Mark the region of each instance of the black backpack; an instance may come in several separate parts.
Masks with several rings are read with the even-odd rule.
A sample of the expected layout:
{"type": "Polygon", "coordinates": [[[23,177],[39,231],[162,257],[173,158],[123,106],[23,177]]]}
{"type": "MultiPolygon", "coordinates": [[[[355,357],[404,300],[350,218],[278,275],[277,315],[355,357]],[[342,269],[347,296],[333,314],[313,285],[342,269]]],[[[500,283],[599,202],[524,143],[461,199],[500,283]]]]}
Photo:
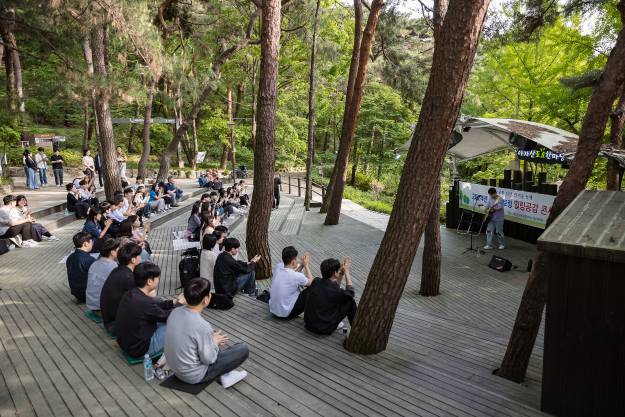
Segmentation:
{"type": "Polygon", "coordinates": [[[200,258],[198,249],[192,248],[182,253],[183,257],[179,263],[180,288],[182,288],[191,280],[200,276],[200,258]]]}

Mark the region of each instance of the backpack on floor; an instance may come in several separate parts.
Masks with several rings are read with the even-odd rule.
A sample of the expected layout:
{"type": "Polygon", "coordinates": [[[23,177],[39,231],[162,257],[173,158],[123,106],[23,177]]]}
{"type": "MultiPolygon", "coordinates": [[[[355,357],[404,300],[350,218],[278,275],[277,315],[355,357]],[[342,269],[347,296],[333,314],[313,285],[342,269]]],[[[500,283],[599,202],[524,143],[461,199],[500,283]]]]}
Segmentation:
{"type": "Polygon", "coordinates": [[[183,254],[183,258],[180,260],[179,265],[180,288],[182,288],[191,280],[195,278],[200,277],[200,258],[198,252],[196,248],[195,253],[186,251],[183,254]]]}

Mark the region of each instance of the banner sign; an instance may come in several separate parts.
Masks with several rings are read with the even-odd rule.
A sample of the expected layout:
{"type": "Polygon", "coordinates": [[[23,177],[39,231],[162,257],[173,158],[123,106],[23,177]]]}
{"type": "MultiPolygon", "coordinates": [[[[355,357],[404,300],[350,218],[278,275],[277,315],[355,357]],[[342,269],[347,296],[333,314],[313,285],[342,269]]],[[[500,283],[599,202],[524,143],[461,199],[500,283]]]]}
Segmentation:
{"type": "Polygon", "coordinates": [[[566,162],[566,157],[564,153],[554,152],[542,146],[538,146],[533,149],[517,149],[517,156],[520,160],[524,160],[537,163],[544,163],[551,164],[562,163],[566,162]]]}
{"type": "Polygon", "coordinates": [[[206,156],[207,151],[199,151],[201,152],[197,152],[196,157],[196,163],[202,163],[204,160],[206,156]]]}
{"type": "MultiPolygon", "coordinates": [[[[555,196],[505,188],[493,187],[497,190],[497,194],[504,199],[504,208],[505,220],[543,229],[545,228],[547,219],[549,215],[555,196]]],[[[483,214],[489,199],[488,190],[490,186],[464,182],[460,182],[459,202],[460,208],[473,211],[483,214]]]]}

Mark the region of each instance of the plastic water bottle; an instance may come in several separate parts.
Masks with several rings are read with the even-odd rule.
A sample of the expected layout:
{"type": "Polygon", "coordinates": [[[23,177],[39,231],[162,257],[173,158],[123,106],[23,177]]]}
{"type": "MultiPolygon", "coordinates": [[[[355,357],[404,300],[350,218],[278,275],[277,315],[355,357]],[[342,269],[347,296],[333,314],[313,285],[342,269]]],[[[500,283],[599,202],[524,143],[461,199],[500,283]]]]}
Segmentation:
{"type": "Polygon", "coordinates": [[[152,362],[152,360],[148,354],[146,353],[144,357],[144,378],[146,382],[152,381],[154,378],[154,370],[152,362]]]}

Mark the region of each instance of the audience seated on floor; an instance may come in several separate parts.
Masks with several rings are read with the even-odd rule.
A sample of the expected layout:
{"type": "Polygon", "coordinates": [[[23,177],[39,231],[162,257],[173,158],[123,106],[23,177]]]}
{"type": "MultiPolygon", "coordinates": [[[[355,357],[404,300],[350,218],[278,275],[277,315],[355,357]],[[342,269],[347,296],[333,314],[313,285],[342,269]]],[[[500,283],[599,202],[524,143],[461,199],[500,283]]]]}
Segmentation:
{"type": "Polygon", "coordinates": [[[113,219],[106,219],[103,221],[104,227],[101,227],[103,216],[100,207],[92,207],[89,211],[87,218],[83,227],[83,231],[89,233],[94,242],[92,252],[96,253],[100,252],[101,242],[107,235],[110,235],[109,230],[113,223],[113,219]]]}
{"type": "Polygon", "coordinates": [[[27,200],[26,196],[22,195],[18,195],[16,198],[16,207],[14,208],[21,219],[32,221],[33,240],[38,241],[45,240],[58,241],[59,239],[53,235],[48,231],[46,227],[41,224],[36,222],[33,216],[27,200]]]}
{"type": "Polygon", "coordinates": [[[248,262],[239,261],[235,259],[238,253],[240,246],[240,242],[235,238],[227,238],[224,242],[224,250],[217,258],[215,264],[214,272],[215,290],[217,294],[223,294],[233,298],[238,292],[242,291],[251,296],[255,296],[255,271],[256,263],[261,259],[259,254],[255,256],[248,262]]]}
{"type": "Polygon", "coordinates": [[[100,247],[100,257],[90,265],[88,272],[88,278],[86,292],[86,307],[97,314],[100,314],[100,297],[103,286],[112,271],[118,266],[117,261],[117,252],[120,244],[119,240],[107,237],[102,240],[100,247]]]}
{"type": "Polygon", "coordinates": [[[160,267],[150,262],[145,262],[137,266],[134,271],[134,280],[135,286],[124,294],[120,300],[117,312],[116,327],[117,342],[124,352],[133,357],[143,357],[146,353],[150,356],[162,351],[165,343],[166,325],[167,320],[173,308],[186,302],[182,293],[175,300],[163,300],[155,296],[161,273],[160,267]]]}
{"type": "Polygon", "coordinates": [[[205,235],[202,242],[202,249],[200,255],[200,277],[204,278],[208,280],[212,283],[214,278],[214,269],[216,261],[218,255],[212,250],[217,244],[218,239],[217,236],[210,234],[212,235],[205,235]]]}
{"type": "Polygon", "coordinates": [[[68,183],[66,186],[67,192],[67,210],[70,212],[75,214],[76,218],[81,219],[86,217],[90,207],[89,203],[84,202],[80,200],[79,194],[77,189],[74,183],[68,183]]]}
{"type": "Polygon", "coordinates": [[[123,208],[125,200],[123,195],[121,192],[115,194],[112,201],[111,206],[109,217],[115,221],[119,223],[123,222],[127,217],[124,213],[123,208]]]}
{"type": "Polygon", "coordinates": [[[115,322],[120,300],[127,291],[135,286],[133,272],[137,265],[141,264],[141,256],[142,248],[137,244],[133,242],[123,244],[118,250],[117,255],[118,265],[110,274],[103,286],[100,298],[101,313],[103,321],[105,327],[111,334],[115,335],[115,322]]]}
{"type": "Polygon", "coordinates": [[[20,217],[16,209],[16,197],[10,194],[3,197],[3,205],[0,209],[0,238],[8,239],[17,246],[29,247],[36,246],[38,243],[34,240],[35,236],[32,229],[33,221],[30,217],[24,218],[20,217]]]}
{"type": "Polygon", "coordinates": [[[171,196],[173,201],[172,206],[176,207],[178,202],[182,196],[183,194],[183,190],[179,188],[176,184],[176,182],[173,176],[169,176],[167,179],[167,183],[165,185],[165,191],[171,196]]]}
{"type": "Polygon", "coordinates": [[[67,258],[66,263],[68,279],[71,294],[75,296],[78,301],[82,302],[86,302],[86,293],[89,269],[96,259],[90,255],[93,245],[93,241],[91,235],[86,232],[82,231],[77,233],[73,237],[73,241],[75,248],[74,252],[67,258]]]}
{"type": "Polygon", "coordinates": [[[165,335],[165,356],[168,365],[179,379],[190,384],[202,383],[218,379],[224,388],[228,388],[246,377],[247,371],[235,371],[247,359],[249,352],[247,345],[243,343],[236,343],[228,348],[224,347],[229,338],[220,331],[214,331],[211,325],[202,317],[201,312],[211,303],[211,284],[206,278],[195,278],[187,283],[184,289],[184,297],[186,301],[186,306],[174,309],[167,320],[167,331],[165,335]]]}
{"type": "Polygon", "coordinates": [[[95,187],[89,184],[89,180],[83,179],[79,181],[78,194],[79,200],[92,206],[96,206],[99,202],[97,198],[95,197],[96,193],[95,187]]]}
{"type": "Polygon", "coordinates": [[[274,271],[271,287],[271,296],[269,302],[269,308],[271,313],[276,316],[282,318],[293,318],[298,316],[304,312],[308,292],[307,288],[311,285],[313,281],[313,277],[309,265],[310,254],[305,253],[300,264],[298,261],[298,252],[293,246],[288,246],[283,249],[282,254],[282,263],[278,264],[274,271]],[[306,288],[300,292],[301,287],[306,288]]]}
{"type": "Polygon", "coordinates": [[[309,287],[304,314],[304,320],[306,328],[314,333],[325,334],[330,334],[342,326],[342,320],[347,317],[351,326],[355,316],[357,308],[354,298],[354,292],[350,273],[351,259],[346,257],[342,265],[337,259],[327,259],[322,262],[320,267],[323,278],[316,278],[309,287]],[[341,288],[342,279],[345,279],[345,289],[341,288]]]}
{"type": "Polygon", "coordinates": [[[141,246],[142,250],[141,259],[143,263],[151,259],[151,251],[148,243],[145,239],[144,233],[140,232],[140,223],[137,215],[131,215],[126,219],[120,223],[116,237],[121,238],[127,238],[141,246]]]}
{"type": "Polygon", "coordinates": [[[201,203],[197,202],[193,204],[190,216],[189,217],[187,227],[185,232],[185,236],[191,241],[199,241],[200,237],[200,233],[202,224],[202,221],[200,217],[200,211],[201,203]]]}

